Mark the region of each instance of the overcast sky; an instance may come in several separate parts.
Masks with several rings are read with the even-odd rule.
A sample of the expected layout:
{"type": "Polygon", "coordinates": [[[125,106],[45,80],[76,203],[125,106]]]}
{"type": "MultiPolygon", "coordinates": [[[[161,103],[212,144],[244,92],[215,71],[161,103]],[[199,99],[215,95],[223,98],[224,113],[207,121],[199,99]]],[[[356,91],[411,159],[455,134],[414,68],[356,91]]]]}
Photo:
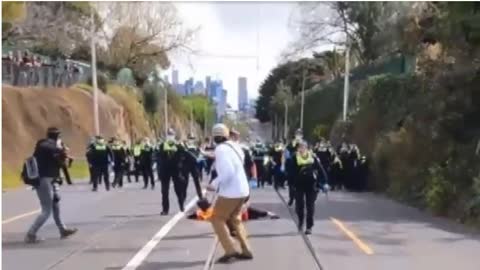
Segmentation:
{"type": "MultiPolygon", "coordinates": [[[[288,26],[289,18],[292,11],[297,5],[293,2],[265,2],[261,3],[253,2],[206,2],[200,3],[196,2],[188,3],[175,3],[182,18],[190,27],[201,26],[193,47],[203,54],[209,54],[214,56],[189,56],[182,54],[171,55],[173,67],[179,70],[180,83],[192,76],[197,80],[204,80],[206,75],[221,78],[228,93],[228,103],[237,109],[238,85],[237,81],[239,76],[248,77],[248,86],[249,98],[254,98],[258,96],[258,85],[267,75],[271,69],[279,62],[281,53],[292,39],[288,26]],[[257,30],[259,39],[257,49],[257,30]],[[259,65],[257,71],[257,54],[259,65]],[[242,58],[236,58],[231,56],[242,56],[242,58]]],[[[171,69],[166,72],[171,80],[171,69]]]]}

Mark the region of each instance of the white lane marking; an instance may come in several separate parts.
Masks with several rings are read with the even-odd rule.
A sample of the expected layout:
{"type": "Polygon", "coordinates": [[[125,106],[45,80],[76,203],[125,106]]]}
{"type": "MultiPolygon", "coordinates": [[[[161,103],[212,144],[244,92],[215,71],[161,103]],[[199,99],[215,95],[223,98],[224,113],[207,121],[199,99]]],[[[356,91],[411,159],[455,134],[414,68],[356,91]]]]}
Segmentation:
{"type": "Polygon", "coordinates": [[[23,218],[26,217],[39,213],[40,213],[41,210],[39,209],[22,214],[18,215],[8,219],[2,221],[2,224],[7,224],[23,218]]]}
{"type": "Polygon", "coordinates": [[[136,254],[127,264],[122,270],[133,270],[137,269],[140,265],[158,244],[179,221],[184,217],[186,212],[190,210],[196,203],[198,199],[196,195],[186,206],[184,212],[180,212],[175,215],[154,235],[152,239],[148,241],[144,247],[139,251],[136,254]]]}
{"type": "Polygon", "coordinates": [[[218,238],[219,237],[215,236],[212,247],[211,247],[209,252],[208,255],[207,259],[204,266],[203,270],[211,270],[213,265],[213,260],[218,244],[218,238]]]}

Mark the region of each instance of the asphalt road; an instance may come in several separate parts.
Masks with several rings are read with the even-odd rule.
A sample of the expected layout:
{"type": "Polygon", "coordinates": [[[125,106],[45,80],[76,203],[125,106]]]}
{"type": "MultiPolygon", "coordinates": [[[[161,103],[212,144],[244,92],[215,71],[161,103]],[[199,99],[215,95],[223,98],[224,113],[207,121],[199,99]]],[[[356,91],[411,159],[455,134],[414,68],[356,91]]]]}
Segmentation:
{"type": "MultiPolygon", "coordinates": [[[[175,269],[198,270],[215,269],[219,270],[262,269],[291,270],[310,270],[317,269],[314,261],[287,208],[270,186],[264,190],[254,190],[252,196],[252,206],[277,213],[281,219],[249,221],[247,227],[255,256],[254,260],[226,265],[205,266],[212,259],[221,256],[222,250],[216,243],[210,224],[206,222],[187,220],[179,213],[172,187],[171,194],[172,213],[168,216],[160,216],[161,198],[159,184],[155,190],[141,190],[142,184],[129,184],[121,190],[90,192],[90,187],[84,182],[71,187],[62,187],[61,209],[64,222],[68,225],[79,229],[79,233],[69,239],[61,240],[52,219],[41,230],[39,234],[47,240],[37,245],[27,245],[22,242],[25,232],[37,214],[38,204],[34,191],[24,189],[3,193],[2,220],[3,269],[27,270],[34,269],[66,269],[70,270],[101,269],[129,269],[154,270],[175,269]]],[[[324,195],[318,196],[314,232],[308,238],[324,270],[386,270],[422,270],[426,269],[445,270],[455,269],[470,270],[480,270],[480,237],[463,227],[443,219],[437,218],[379,196],[367,193],[357,194],[332,191],[327,199],[324,195]]],[[[190,185],[189,196],[190,205],[194,207],[193,185],[190,185]]]]}

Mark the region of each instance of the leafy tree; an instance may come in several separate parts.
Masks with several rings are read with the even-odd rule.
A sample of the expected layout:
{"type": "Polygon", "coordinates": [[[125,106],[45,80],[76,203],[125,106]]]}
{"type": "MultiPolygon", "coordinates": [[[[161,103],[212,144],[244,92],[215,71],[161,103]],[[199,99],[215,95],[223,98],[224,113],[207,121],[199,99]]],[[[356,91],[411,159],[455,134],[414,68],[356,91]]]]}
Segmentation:
{"type": "Polygon", "coordinates": [[[194,110],[193,111],[193,116],[194,120],[199,126],[204,127],[205,123],[212,122],[215,116],[215,110],[214,105],[210,102],[208,98],[202,95],[193,95],[186,97],[182,100],[187,111],[190,116],[190,109],[194,110]]]}

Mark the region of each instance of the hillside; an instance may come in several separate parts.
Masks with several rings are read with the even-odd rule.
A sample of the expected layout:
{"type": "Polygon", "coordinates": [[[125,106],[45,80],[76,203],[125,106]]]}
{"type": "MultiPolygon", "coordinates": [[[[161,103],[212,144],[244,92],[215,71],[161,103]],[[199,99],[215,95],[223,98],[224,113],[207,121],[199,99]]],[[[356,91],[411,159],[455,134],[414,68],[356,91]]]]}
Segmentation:
{"type": "MultiPolygon", "coordinates": [[[[93,99],[91,93],[81,89],[21,88],[3,85],[2,106],[2,133],[3,188],[18,185],[18,169],[25,158],[30,155],[36,141],[45,136],[46,129],[50,126],[55,126],[61,129],[64,142],[71,148],[72,154],[79,161],[75,164],[81,167],[81,177],[85,172],[85,165],[84,158],[86,145],[93,132],[93,99]]],[[[153,132],[149,129],[147,121],[140,103],[131,100],[127,93],[123,94],[113,93],[107,95],[99,91],[99,107],[100,129],[101,134],[106,137],[116,136],[129,142],[132,135],[136,138],[147,136],[152,136],[153,132]]],[[[177,131],[181,137],[185,137],[188,132],[188,120],[171,113],[170,118],[170,123],[177,131]]],[[[198,126],[194,127],[198,133],[198,126]]]]}

